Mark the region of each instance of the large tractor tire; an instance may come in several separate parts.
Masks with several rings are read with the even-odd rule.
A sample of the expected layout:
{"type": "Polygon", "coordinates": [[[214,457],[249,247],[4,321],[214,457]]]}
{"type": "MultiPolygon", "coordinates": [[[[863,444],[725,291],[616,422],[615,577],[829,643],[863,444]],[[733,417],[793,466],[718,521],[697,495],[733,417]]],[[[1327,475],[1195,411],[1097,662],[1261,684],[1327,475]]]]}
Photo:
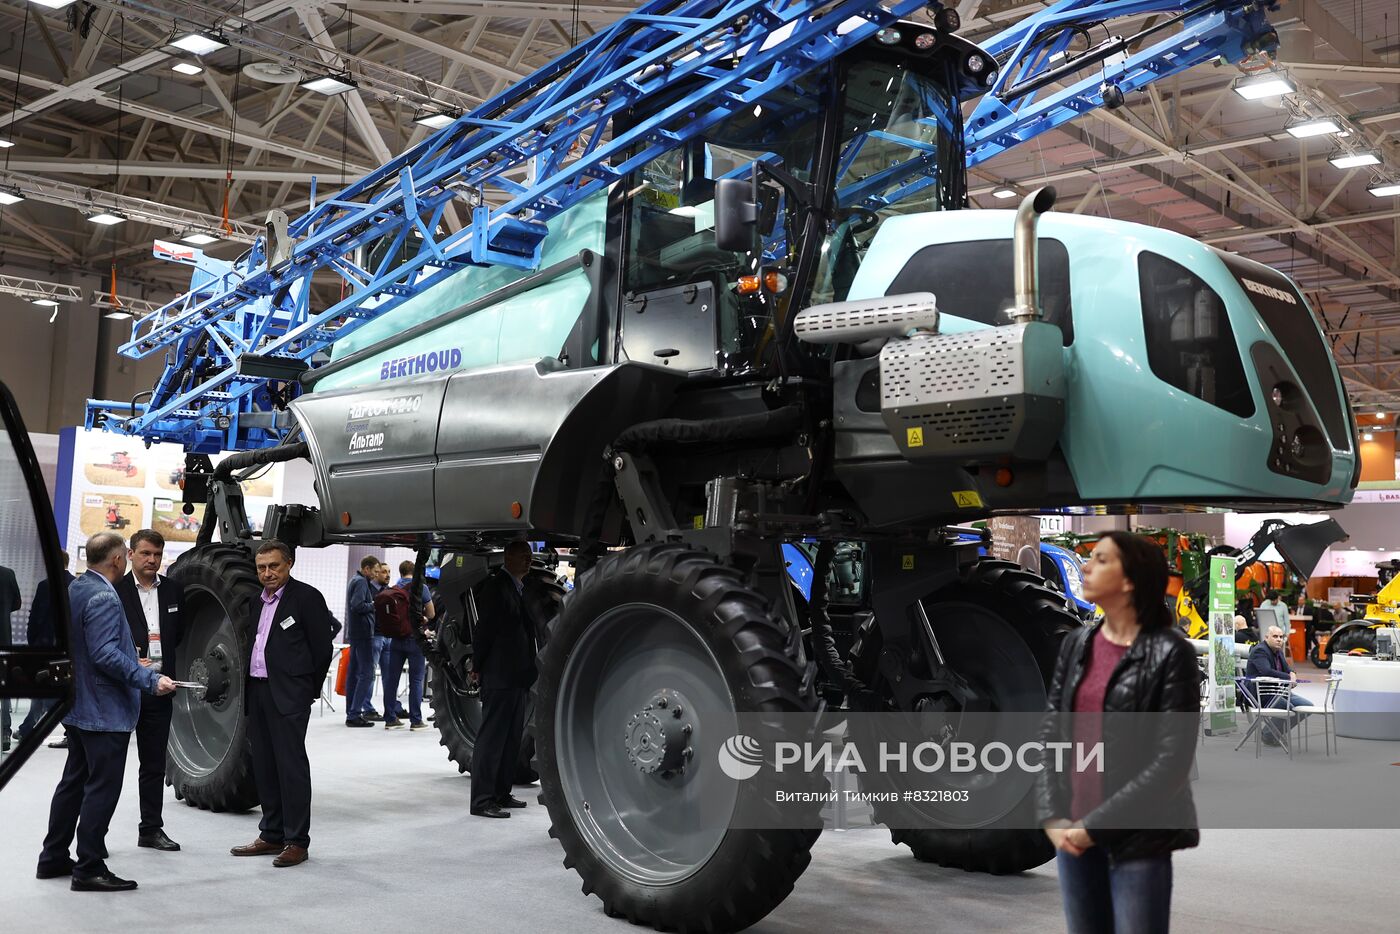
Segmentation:
{"type": "MultiPolygon", "coordinates": [[[[440,734],[439,744],[446,748],[449,760],[455,763],[460,774],[469,772],[481,721],[481,703],[478,689],[469,683],[465,671],[434,670],[434,722],[440,734]]],[[[532,569],[526,579],[525,601],[527,612],[536,631],[537,642],[542,644],[549,623],[558,613],[565,591],[548,571],[532,569]]],[[[522,740],[513,783],[522,785],[534,783],[539,778],[532,765],[535,748],[533,736],[528,732],[522,740]]],[[[442,638],[457,638],[461,634],[443,632],[442,638]]],[[[531,720],[533,709],[531,705],[526,712],[527,723],[531,720]]]]}
{"type": "Polygon", "coordinates": [[[261,592],[250,550],[237,545],[215,544],[200,546],[182,554],[170,569],[170,577],[185,587],[183,631],[172,676],[175,680],[194,681],[207,685],[205,691],[178,691],[175,696],[167,759],[167,781],[188,805],[218,812],[248,810],[258,805],[243,707],[245,676],[244,661],[255,633],[246,625],[251,604],[261,592]]]}
{"type": "Polygon", "coordinates": [[[1315,644],[1309,656],[1316,667],[1323,668],[1330,668],[1332,658],[1337,655],[1350,655],[1371,656],[1375,654],[1376,638],[1375,630],[1364,620],[1356,620],[1338,625],[1332,630],[1325,649],[1321,649],[1315,644]]]}
{"type": "MultiPolygon", "coordinates": [[[[959,582],[934,592],[923,601],[946,664],[990,701],[990,711],[1034,712],[1043,710],[1062,637],[1080,626],[1080,620],[1066,609],[1062,598],[1034,575],[1009,562],[984,558],[967,568],[959,582]]],[[[1033,827],[1034,797],[1028,779],[1013,770],[994,776],[976,773],[949,777],[948,789],[968,789],[971,800],[1003,800],[990,811],[972,816],[963,811],[932,811],[921,815],[927,822],[968,824],[940,829],[890,829],[894,843],[908,845],[918,860],[969,870],[1001,875],[1025,871],[1047,862],[1055,854],[1044,833],[1036,829],[986,828],[991,822],[1012,821],[1024,828],[1033,827]],[[1001,788],[990,794],[996,784],[1017,781],[1026,787],[1001,788]]],[[[876,664],[882,640],[876,619],[865,621],[853,649],[857,672],[874,690],[891,697],[876,664]]],[[[890,806],[874,802],[875,819],[891,823],[890,806]]]]}
{"type": "MultiPolygon", "coordinates": [[[[727,825],[740,801],[763,801],[748,785],[725,777],[716,758],[694,755],[690,737],[734,737],[740,712],[814,713],[819,707],[813,685],[815,671],[805,658],[800,627],[774,615],[766,598],[746,584],[742,573],[682,544],[650,544],[604,558],[567,597],[541,654],[534,723],[543,800],[551,818],[550,834],[564,847],[564,865],[581,875],[583,893],[598,895],[608,915],[659,928],[693,932],[737,931],[755,923],[783,901],[807,865],[818,830],[734,829],[727,825]]],[[[816,819],[819,804],[802,817],[816,819]]]]}

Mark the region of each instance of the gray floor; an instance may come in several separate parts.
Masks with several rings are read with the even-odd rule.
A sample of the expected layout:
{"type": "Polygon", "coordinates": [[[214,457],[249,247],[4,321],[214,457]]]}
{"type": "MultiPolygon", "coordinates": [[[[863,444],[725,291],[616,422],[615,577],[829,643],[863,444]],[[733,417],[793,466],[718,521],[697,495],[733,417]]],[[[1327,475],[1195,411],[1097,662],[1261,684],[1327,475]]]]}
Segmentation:
{"type": "MultiPolygon", "coordinates": [[[[257,815],[214,815],[167,801],[166,828],[185,848],[179,855],[136,849],[135,752],[129,759],[127,788],[108,839],[111,869],[141,882],[140,892],[114,895],[71,894],[65,881],[36,881],[32,873],[64,752],[43,748],[0,798],[0,930],[7,932],[144,930],[265,932],[270,930],[462,932],[627,932],[635,929],[605,916],[597,899],[580,895],[578,877],[562,868],[560,847],[547,836],[547,814],[534,804],[505,822],[466,817],[467,779],[448,763],[434,731],[346,730],[339,715],[312,716],[309,742],[315,779],[312,860],[298,869],[274,870],[267,859],[234,859],[226,850],[255,837],[257,815]]],[[[1209,831],[1203,846],[1176,857],[1175,931],[1291,932],[1396,930],[1387,877],[1400,850],[1400,831],[1209,831]]],[[[1012,878],[993,878],[919,864],[877,830],[823,834],[794,893],[753,931],[1048,931],[1063,930],[1054,865],[1012,878]]]]}

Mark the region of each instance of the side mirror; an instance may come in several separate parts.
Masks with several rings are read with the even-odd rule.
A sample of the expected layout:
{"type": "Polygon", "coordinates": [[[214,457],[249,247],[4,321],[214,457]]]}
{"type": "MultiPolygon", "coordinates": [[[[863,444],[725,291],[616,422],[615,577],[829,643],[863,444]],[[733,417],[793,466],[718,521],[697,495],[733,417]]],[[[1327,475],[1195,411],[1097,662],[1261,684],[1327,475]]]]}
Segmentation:
{"type": "Polygon", "coordinates": [[[65,570],[51,506],[37,460],[14,399],[7,387],[0,383],[0,419],[4,422],[0,441],[0,718],[3,722],[3,745],[0,749],[0,787],[4,786],[71,708],[71,673],[68,649],[68,599],[65,570]],[[11,730],[24,736],[16,741],[11,730]]]}
{"type": "Polygon", "coordinates": [[[727,178],[718,180],[715,185],[715,233],[716,245],[719,249],[738,252],[753,249],[759,215],[759,205],[753,180],[727,178]]]}

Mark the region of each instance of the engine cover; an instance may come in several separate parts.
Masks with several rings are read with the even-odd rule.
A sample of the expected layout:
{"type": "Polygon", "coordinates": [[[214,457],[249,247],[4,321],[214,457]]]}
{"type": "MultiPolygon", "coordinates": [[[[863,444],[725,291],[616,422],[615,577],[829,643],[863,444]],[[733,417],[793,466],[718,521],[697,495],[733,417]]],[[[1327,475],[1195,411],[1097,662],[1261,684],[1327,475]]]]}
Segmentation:
{"type": "Polygon", "coordinates": [[[880,353],[881,416],[903,454],[911,460],[982,461],[1006,458],[1037,460],[1049,456],[1059,437],[1064,421],[1065,378],[1061,329],[1042,321],[947,334],[921,335],[888,342],[880,353]]]}

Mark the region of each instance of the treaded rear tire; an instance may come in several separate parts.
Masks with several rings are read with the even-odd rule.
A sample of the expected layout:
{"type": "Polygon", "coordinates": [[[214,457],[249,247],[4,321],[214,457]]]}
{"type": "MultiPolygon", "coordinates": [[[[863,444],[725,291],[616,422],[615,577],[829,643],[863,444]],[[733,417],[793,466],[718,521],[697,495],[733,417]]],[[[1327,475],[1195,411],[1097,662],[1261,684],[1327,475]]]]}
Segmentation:
{"type": "MultiPolygon", "coordinates": [[[[572,653],[584,645],[592,624],[617,605],[647,605],[679,617],[703,636],[724,675],[738,711],[806,712],[819,708],[814,686],[815,667],[805,659],[800,628],[774,615],[767,599],[746,584],[742,575],[713,556],[681,544],[651,544],[605,557],[565,600],[540,657],[540,676],[534,689],[537,760],[544,802],[552,819],[549,833],[564,847],[564,865],[581,875],[583,893],[598,895],[606,913],[663,930],[702,932],[738,931],[755,923],[783,901],[810,861],[810,850],[819,830],[726,830],[714,851],[688,877],[666,884],[649,884],[624,876],[597,854],[579,830],[561,781],[556,718],[562,680],[572,653]]],[[[718,772],[705,780],[724,781],[718,772]]]]}
{"type": "MultiPolygon", "coordinates": [[[[181,715],[178,703],[171,726],[166,769],[167,782],[187,805],[217,812],[249,810],[259,805],[245,720],[242,711],[244,683],[243,659],[247,656],[253,635],[246,623],[251,602],[261,591],[250,551],[239,545],[213,544],[195,547],[178,557],[168,575],[185,586],[185,627],[193,626],[203,613],[224,613],[231,647],[236,645],[238,655],[229,678],[229,703],[237,713],[236,725],[221,761],[210,771],[197,775],[182,768],[179,744],[192,742],[192,723],[181,715]]],[[[187,652],[177,650],[175,680],[187,680],[192,659],[187,652]]]]}
{"type": "MultiPolygon", "coordinates": [[[[1052,678],[1061,639],[1082,624],[1077,617],[1066,609],[1062,597],[1035,575],[1010,562],[984,558],[965,568],[961,581],[933,593],[924,601],[931,620],[938,627],[937,605],[953,601],[975,602],[996,613],[1017,632],[1033,656],[1043,681],[1039,686],[1043,710],[1044,692],[1052,678]]],[[[1034,829],[890,829],[893,843],[908,845],[917,859],[945,866],[999,875],[1021,872],[1046,863],[1055,853],[1044,833],[1034,829]]],[[[872,639],[878,644],[879,631],[873,618],[863,625],[852,653],[862,660],[861,670],[868,670],[871,662],[872,639]]],[[[1033,793],[1028,793],[1017,807],[1021,819],[1028,823],[1033,809],[1033,793]]],[[[875,819],[881,820],[881,806],[879,802],[874,803],[875,819]]]]}

